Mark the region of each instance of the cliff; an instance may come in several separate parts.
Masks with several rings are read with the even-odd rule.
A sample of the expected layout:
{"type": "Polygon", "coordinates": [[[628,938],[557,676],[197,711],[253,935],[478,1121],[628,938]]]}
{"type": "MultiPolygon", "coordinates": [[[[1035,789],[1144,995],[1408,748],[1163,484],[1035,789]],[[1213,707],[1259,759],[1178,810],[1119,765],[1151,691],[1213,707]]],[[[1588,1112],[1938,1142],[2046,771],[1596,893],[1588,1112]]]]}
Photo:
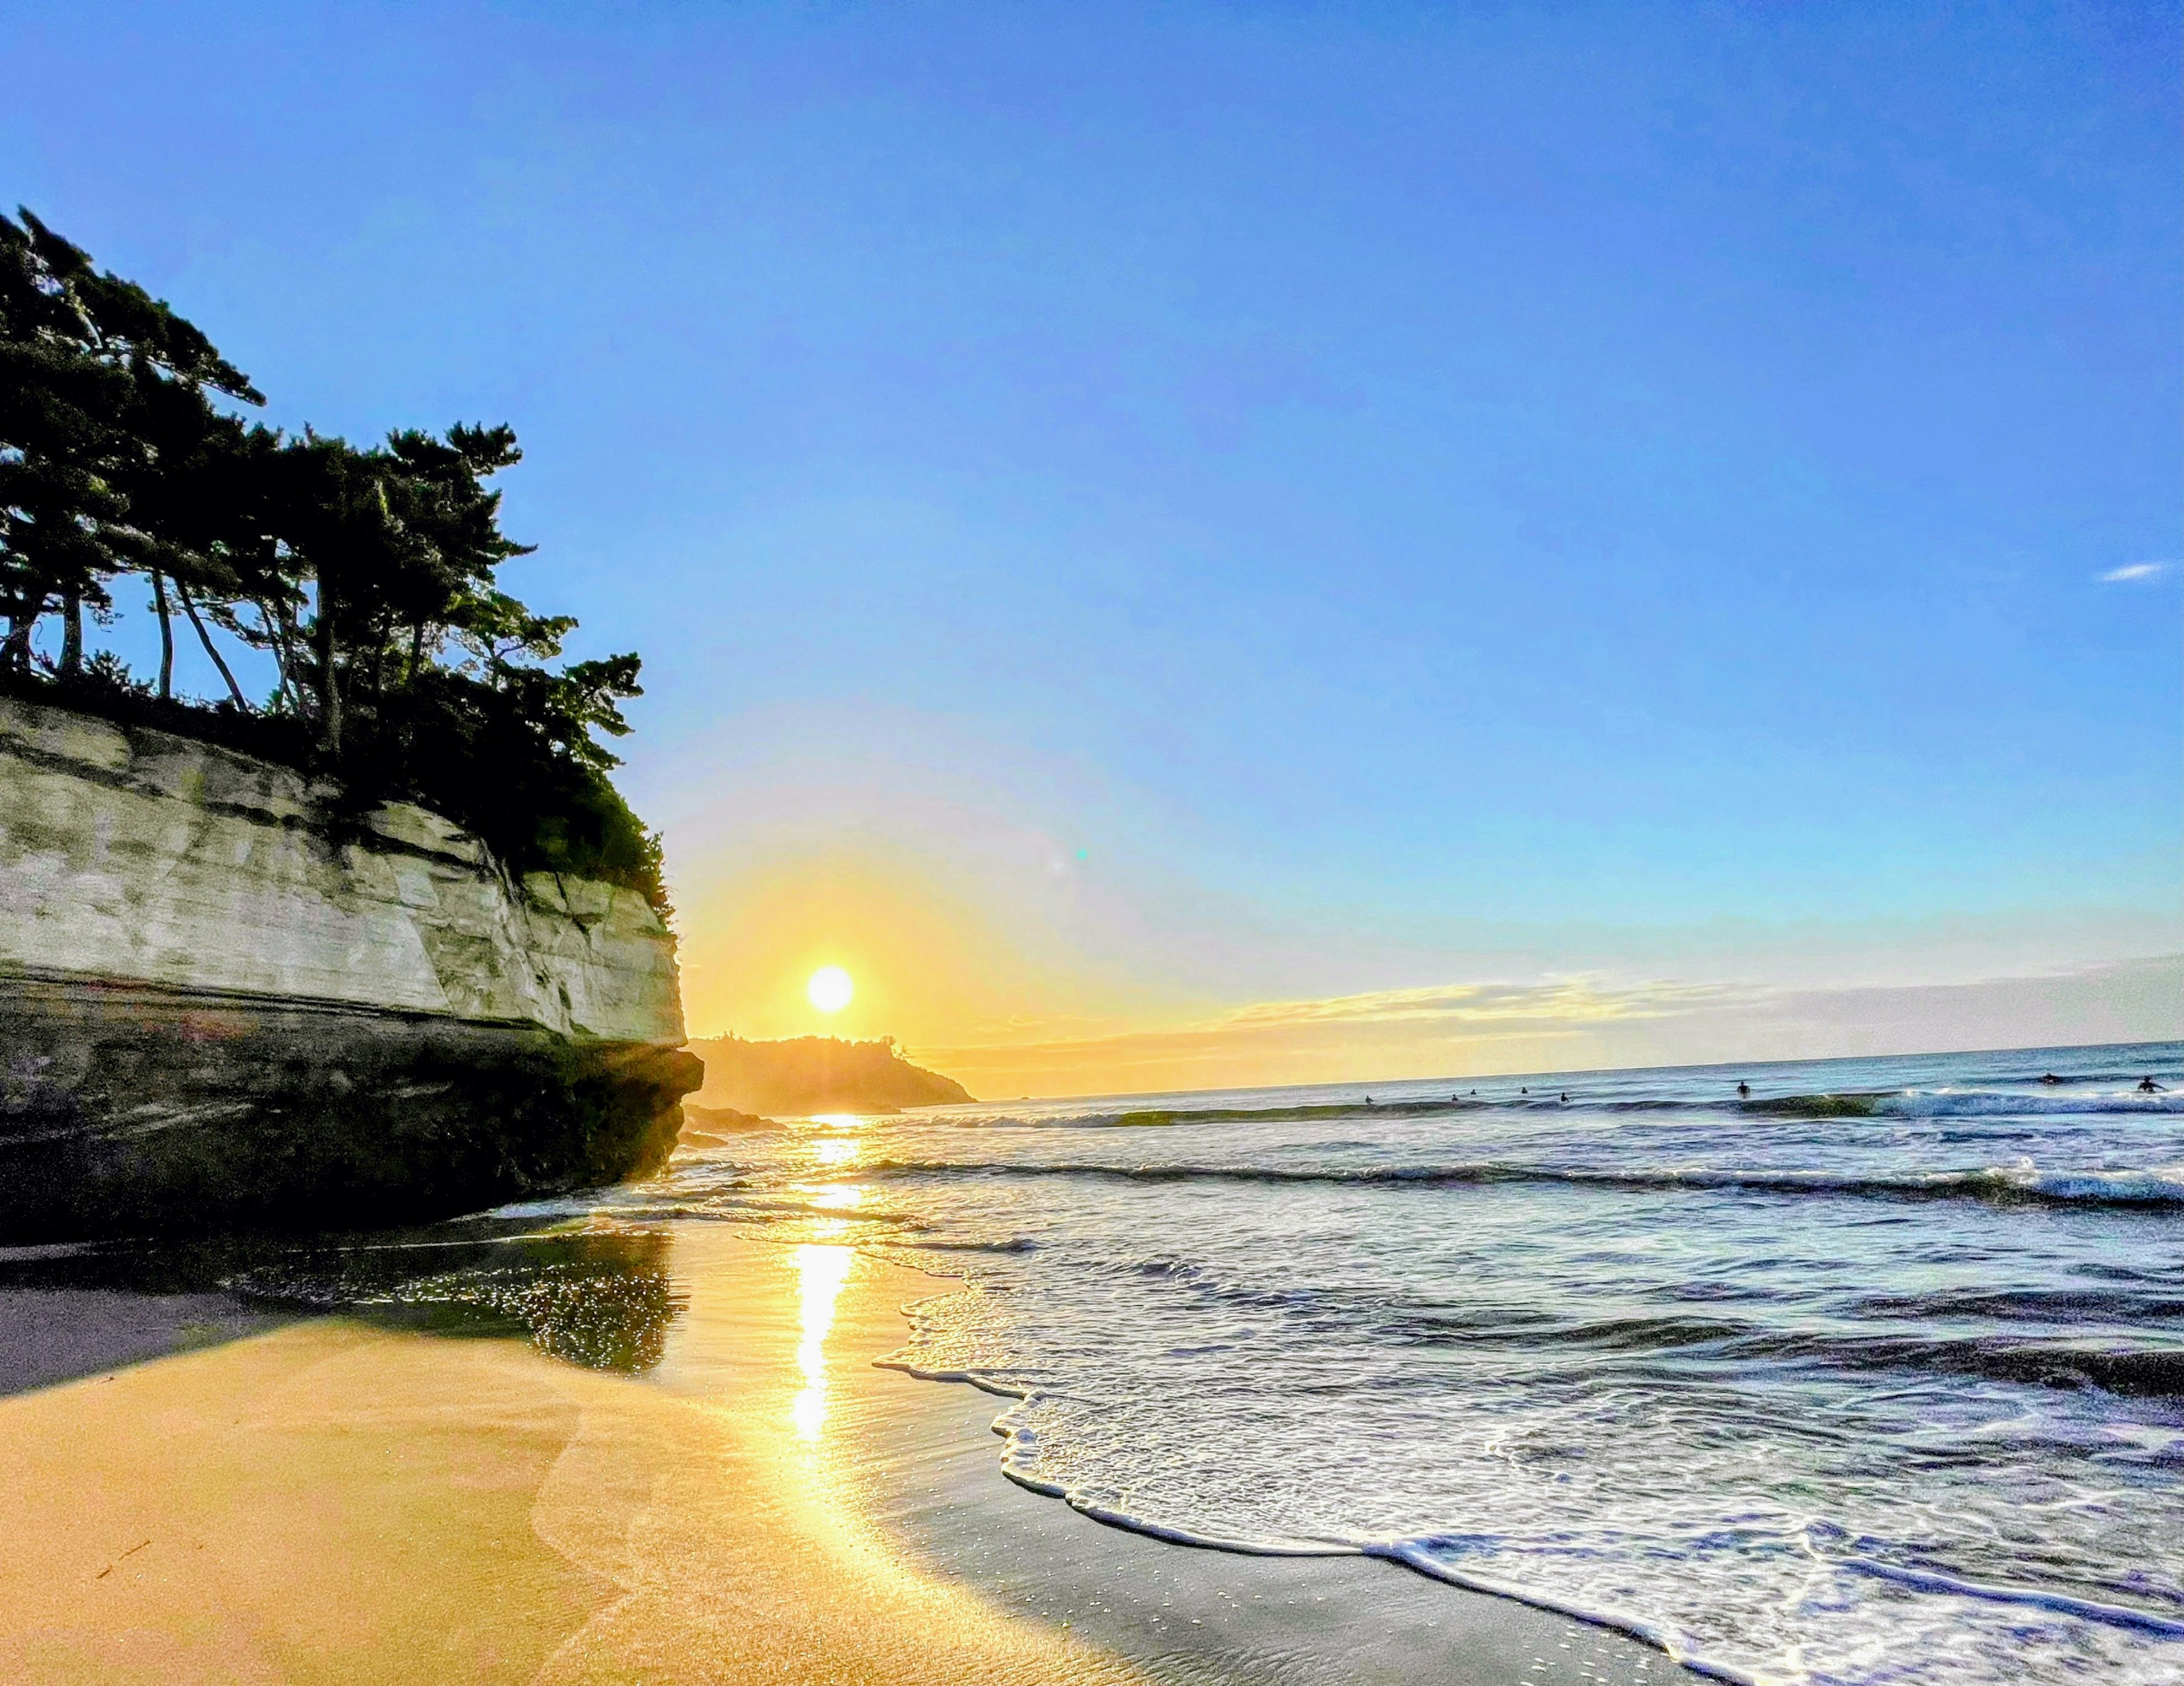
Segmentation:
{"type": "Polygon", "coordinates": [[[768,1115],[810,1116],[821,1114],[891,1112],[903,1108],[964,1103],[973,1098],[955,1080],[912,1065],[889,1041],[851,1042],[817,1036],[775,1041],[750,1041],[730,1036],[693,1043],[705,1064],[705,1085],[695,1099],[708,1107],[768,1115]]]}
{"type": "Polygon", "coordinates": [[[672,937],[638,894],[542,874],[513,881],[477,841],[428,811],[403,804],[349,815],[296,772],[193,740],[0,697],[0,1186],[8,1189],[0,1234],[68,1233],[225,1221],[375,1222],[424,1216],[611,1180],[659,1161],[680,1125],[678,1101],[703,1075],[683,1042],[672,937]]]}

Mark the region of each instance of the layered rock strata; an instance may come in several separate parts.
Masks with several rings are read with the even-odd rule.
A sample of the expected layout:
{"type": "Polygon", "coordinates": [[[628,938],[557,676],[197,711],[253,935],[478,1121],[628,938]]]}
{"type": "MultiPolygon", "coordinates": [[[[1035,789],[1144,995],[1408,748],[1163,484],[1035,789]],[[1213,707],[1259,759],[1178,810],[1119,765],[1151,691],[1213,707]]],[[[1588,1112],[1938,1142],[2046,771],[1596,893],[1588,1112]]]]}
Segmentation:
{"type": "Polygon", "coordinates": [[[703,1079],[684,1042],[672,937],[639,895],[595,882],[504,872],[479,842],[424,809],[398,804],[351,815],[296,772],[192,740],[0,697],[0,1235],[9,1238],[178,1229],[237,1222],[326,1226],[403,1221],[611,1181],[657,1164],[681,1126],[679,1100],[703,1079]]]}

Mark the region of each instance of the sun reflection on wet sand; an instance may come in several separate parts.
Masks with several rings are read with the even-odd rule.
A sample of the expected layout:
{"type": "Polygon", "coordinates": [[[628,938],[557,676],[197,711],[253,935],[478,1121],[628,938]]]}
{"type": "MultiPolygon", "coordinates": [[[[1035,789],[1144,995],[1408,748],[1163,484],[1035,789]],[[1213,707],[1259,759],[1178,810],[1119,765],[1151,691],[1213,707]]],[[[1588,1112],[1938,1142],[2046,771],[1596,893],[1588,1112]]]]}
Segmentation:
{"type": "Polygon", "coordinates": [[[796,1359],[805,1384],[791,1403],[789,1418],[800,1440],[811,1444],[819,1440],[826,1419],[827,1393],[825,1341],[833,1324],[835,1304],[850,1275],[855,1257],[853,1248],[843,1246],[807,1243],[795,1249],[800,1289],[800,1341],[796,1359]]]}
{"type": "Polygon", "coordinates": [[[916,1415],[917,1446],[978,1438],[977,1469],[989,1479],[991,1454],[943,1396],[864,1362],[901,1340],[900,1304],[926,1290],[926,1279],[855,1254],[844,1241],[777,1248],[688,1223],[673,1233],[671,1274],[684,1303],[646,1380],[558,1361],[513,1338],[467,1339],[317,1318],[90,1379],[0,1398],[0,1483],[11,1526],[0,1528],[0,1682],[58,1686],[92,1681],[285,1681],[307,1660],[310,1678],[410,1686],[644,1680],[650,1686],[716,1686],[723,1680],[923,1686],[931,1681],[1148,1686],[1130,1666],[934,1571],[883,1524],[909,1469],[865,1432],[878,1415],[916,1415]]]}

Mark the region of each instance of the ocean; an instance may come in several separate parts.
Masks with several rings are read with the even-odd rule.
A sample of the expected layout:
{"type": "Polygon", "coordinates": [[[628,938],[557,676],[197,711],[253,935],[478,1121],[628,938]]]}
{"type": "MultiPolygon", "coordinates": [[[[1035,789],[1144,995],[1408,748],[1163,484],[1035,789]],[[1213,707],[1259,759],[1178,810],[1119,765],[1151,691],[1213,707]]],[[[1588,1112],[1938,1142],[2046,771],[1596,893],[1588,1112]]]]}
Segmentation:
{"type": "Polygon", "coordinates": [[[2184,1683],[2184,1042],[2156,1045],[1145,1096],[799,1120],[684,1148],[655,1181],[398,1232],[94,1242],[0,1250],[0,1286],[213,1292],[273,1309],[330,1310],[448,1335],[518,1333],[568,1362],[642,1375],[661,1365],[691,1286],[676,1237],[712,1224],[793,1250],[815,1342],[857,1250],[929,1273],[893,1366],[994,1394],[997,1472],[1111,1523],[1177,1541],[1275,1554],[1360,1553],[1639,1636],[1702,1673],[1764,1683],[2184,1683]]]}
{"type": "Polygon", "coordinates": [[[1180,1094],[932,1109],[900,1117],[821,1119],[682,1155],[659,1181],[509,1214],[723,1220],[787,1245],[863,1248],[941,1275],[894,1365],[996,1393],[1005,1473],[1109,1521],[1175,1539],[1265,1552],[1357,1551],[1630,1632],[1725,1680],[1839,1682],[2184,1681],[2184,1043],[1180,1094]]]}

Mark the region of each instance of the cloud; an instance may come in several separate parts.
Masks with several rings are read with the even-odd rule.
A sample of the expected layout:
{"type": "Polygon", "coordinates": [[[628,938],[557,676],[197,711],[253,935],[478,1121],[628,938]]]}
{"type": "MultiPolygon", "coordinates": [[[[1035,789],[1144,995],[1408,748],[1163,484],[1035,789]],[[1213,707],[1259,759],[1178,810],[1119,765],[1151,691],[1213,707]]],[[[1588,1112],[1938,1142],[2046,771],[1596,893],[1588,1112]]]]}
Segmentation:
{"type": "Polygon", "coordinates": [[[1744,1005],[1772,993],[1747,986],[1663,981],[1613,987],[1585,976],[1539,982],[1463,984],[1260,1002],[1241,1006],[1196,1022],[1154,1028],[1111,1028],[1051,1020],[1022,1027],[1033,1034],[943,1048],[920,1045],[917,1058],[993,1092],[1029,1086],[1050,1091],[1122,1091],[1436,1073],[1490,1064],[1532,1069],[1559,1043],[1611,1025],[1631,1025],[1744,1005]]]}
{"type": "Polygon", "coordinates": [[[1258,1003],[1234,1009],[1221,1023],[1233,1030],[1291,1028],[1331,1024],[1440,1023],[1453,1028],[1469,1025],[1554,1024],[1653,1016],[1719,1000],[1729,991],[1720,985],[1655,982],[1609,991],[1586,979],[1572,979],[1534,985],[1505,984],[1458,985],[1360,993],[1320,999],[1258,1003]]]}
{"type": "Polygon", "coordinates": [[[2099,575],[2098,581],[2103,583],[2147,583],[2163,577],[2175,569],[2178,564],[2173,561],[2153,561],[2123,566],[2099,575]]]}
{"type": "Polygon", "coordinates": [[[1153,1092],[1219,1087],[1881,1053],[2164,1040],[2184,1031],[2184,955],[1951,983],[1809,989],[1669,981],[1613,986],[1593,976],[1412,988],[1244,1005],[1190,1023],[1134,1028],[1061,1019],[1022,1022],[1016,1035],[951,1047],[919,1046],[914,1057],[986,1095],[1153,1092]]]}

